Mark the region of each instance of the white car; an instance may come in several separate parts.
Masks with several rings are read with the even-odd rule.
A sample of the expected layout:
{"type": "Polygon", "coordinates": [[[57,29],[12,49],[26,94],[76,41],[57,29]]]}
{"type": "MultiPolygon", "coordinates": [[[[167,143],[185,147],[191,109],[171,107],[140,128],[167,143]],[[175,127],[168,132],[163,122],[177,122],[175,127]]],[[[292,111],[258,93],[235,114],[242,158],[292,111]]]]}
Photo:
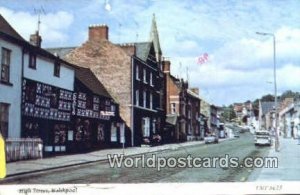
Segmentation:
{"type": "Polygon", "coordinates": [[[254,137],[255,135],[255,145],[266,145],[270,146],[272,145],[272,141],[271,136],[269,131],[265,130],[259,130],[261,131],[256,131],[254,137]]]}
{"type": "Polygon", "coordinates": [[[204,136],[204,140],[205,144],[212,143],[218,143],[219,141],[217,136],[213,135],[209,135],[205,137],[204,136]]]}

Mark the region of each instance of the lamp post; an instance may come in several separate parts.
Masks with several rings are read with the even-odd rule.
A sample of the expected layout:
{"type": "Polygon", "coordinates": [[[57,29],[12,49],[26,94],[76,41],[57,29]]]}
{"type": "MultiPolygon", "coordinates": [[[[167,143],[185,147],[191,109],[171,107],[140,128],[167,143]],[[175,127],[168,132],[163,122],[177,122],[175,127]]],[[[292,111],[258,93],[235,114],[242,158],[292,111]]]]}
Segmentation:
{"type": "Polygon", "coordinates": [[[278,124],[277,113],[278,113],[277,106],[277,90],[276,73],[276,39],[274,34],[270,33],[256,32],[256,34],[263,36],[272,36],[273,38],[273,61],[274,65],[273,67],[274,85],[274,92],[275,100],[274,104],[275,110],[275,151],[278,152],[279,152],[279,142],[278,127],[277,129],[278,124]]]}

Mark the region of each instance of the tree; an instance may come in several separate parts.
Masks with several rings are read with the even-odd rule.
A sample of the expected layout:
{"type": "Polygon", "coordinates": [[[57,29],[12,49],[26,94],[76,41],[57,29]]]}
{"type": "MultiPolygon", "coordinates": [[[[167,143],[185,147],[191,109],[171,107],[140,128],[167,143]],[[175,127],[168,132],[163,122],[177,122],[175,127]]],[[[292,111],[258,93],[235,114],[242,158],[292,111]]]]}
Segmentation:
{"type": "Polygon", "coordinates": [[[223,106],[224,113],[223,111],[222,116],[222,118],[226,121],[230,121],[235,118],[236,118],[236,115],[233,108],[233,105],[229,105],[228,107],[223,106]]]}

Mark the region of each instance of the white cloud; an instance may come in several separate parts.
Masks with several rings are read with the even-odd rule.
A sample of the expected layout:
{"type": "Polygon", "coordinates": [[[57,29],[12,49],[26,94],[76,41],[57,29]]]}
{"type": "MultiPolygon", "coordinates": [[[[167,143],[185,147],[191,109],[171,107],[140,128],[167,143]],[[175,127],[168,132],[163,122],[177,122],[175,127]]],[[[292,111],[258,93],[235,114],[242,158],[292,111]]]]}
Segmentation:
{"type": "MultiPolygon", "coordinates": [[[[42,45],[48,45],[46,46],[54,45],[58,46],[67,43],[70,36],[67,31],[70,27],[74,20],[74,16],[67,12],[63,11],[59,11],[54,13],[46,13],[45,15],[41,15],[41,19],[40,32],[43,40],[42,45]]],[[[37,15],[29,12],[19,11],[15,11],[4,7],[0,7],[0,11],[4,18],[11,24],[13,28],[15,28],[17,32],[19,32],[24,39],[29,40],[29,36],[34,33],[37,29],[37,23],[38,19],[37,15]]]]}

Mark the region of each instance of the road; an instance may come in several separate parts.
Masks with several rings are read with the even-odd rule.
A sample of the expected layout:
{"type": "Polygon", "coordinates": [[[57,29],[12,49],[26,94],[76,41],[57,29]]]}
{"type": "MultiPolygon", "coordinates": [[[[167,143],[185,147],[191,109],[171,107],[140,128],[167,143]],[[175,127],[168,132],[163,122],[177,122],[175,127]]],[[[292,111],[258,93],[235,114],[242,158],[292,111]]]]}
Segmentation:
{"type": "MultiPolygon", "coordinates": [[[[7,184],[47,184],[88,183],[140,183],[173,182],[225,182],[246,181],[253,169],[254,168],[243,168],[239,167],[235,168],[222,168],[218,166],[217,168],[178,168],[163,168],[159,171],[155,168],[143,168],[140,163],[137,168],[128,168],[124,167],[118,168],[110,168],[108,162],[97,162],[95,163],[49,171],[21,177],[16,180],[8,180],[7,184]]],[[[254,136],[247,132],[240,134],[240,138],[225,141],[218,144],[209,144],[192,146],[173,150],[164,151],[156,154],[159,157],[186,157],[190,155],[193,157],[221,157],[227,154],[231,157],[238,157],[241,161],[245,158],[251,156],[266,156],[269,147],[255,147],[253,143],[253,137],[254,136]]],[[[147,155],[150,157],[151,153],[147,155]]]]}

